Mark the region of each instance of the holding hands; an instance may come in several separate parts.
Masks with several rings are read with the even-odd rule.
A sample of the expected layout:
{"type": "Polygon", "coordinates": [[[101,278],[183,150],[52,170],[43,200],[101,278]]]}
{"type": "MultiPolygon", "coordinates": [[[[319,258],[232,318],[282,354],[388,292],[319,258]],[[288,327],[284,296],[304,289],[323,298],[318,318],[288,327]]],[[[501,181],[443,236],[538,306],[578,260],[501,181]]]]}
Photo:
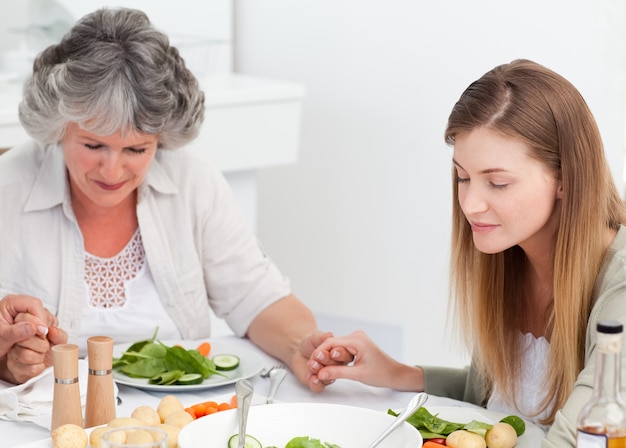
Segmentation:
{"type": "Polygon", "coordinates": [[[420,391],[424,390],[423,372],[421,368],[404,364],[393,359],[379,347],[362,331],[357,331],[349,335],[345,336],[327,338],[313,351],[307,365],[308,365],[311,377],[311,381],[324,384],[330,384],[336,379],[350,379],[378,387],[386,387],[406,391],[420,391]]]}
{"type": "Polygon", "coordinates": [[[44,369],[52,364],[50,346],[67,342],[67,334],[56,326],[58,323],[56,317],[46,310],[40,300],[33,297],[21,295],[7,295],[0,302],[0,379],[16,384],[20,384],[41,373],[44,369]]]}
{"type": "MultiPolygon", "coordinates": [[[[301,382],[306,385],[314,392],[320,392],[324,390],[327,385],[331,384],[335,380],[330,379],[326,380],[320,380],[316,374],[310,367],[313,356],[318,352],[325,341],[333,338],[333,334],[329,332],[316,331],[303,338],[300,344],[296,362],[292,364],[292,369],[301,382]]],[[[345,365],[353,359],[351,355],[343,350],[340,346],[337,350],[342,355],[338,355],[333,359],[327,359],[328,365],[345,365]]]]}

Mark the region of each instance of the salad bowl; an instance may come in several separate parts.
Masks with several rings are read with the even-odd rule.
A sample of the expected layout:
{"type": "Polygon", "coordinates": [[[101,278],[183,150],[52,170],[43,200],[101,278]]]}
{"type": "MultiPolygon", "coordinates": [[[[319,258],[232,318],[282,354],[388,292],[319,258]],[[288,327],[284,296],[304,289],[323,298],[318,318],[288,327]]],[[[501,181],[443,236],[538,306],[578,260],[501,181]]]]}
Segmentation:
{"type": "MultiPolygon", "coordinates": [[[[246,434],[251,435],[259,441],[263,447],[274,446],[278,448],[284,448],[289,441],[296,437],[310,437],[324,443],[333,444],[341,448],[362,448],[372,443],[396,418],[385,412],[345,405],[317,403],[279,403],[275,404],[252,406],[249,411],[246,434]]],[[[179,434],[178,443],[180,448],[192,448],[200,446],[209,446],[213,448],[228,448],[228,441],[238,430],[236,409],[209,415],[196,420],[185,426],[179,434]]],[[[422,437],[414,427],[405,422],[382,442],[377,447],[382,448],[422,448],[422,437]]]]}

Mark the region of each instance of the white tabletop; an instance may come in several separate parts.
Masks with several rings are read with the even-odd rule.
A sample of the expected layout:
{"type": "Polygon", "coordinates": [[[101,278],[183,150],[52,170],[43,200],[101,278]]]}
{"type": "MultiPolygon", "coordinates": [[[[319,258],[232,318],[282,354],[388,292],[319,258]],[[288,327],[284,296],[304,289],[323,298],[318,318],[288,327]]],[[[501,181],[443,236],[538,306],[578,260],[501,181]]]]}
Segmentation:
{"type": "MultiPolygon", "coordinates": [[[[368,408],[385,412],[389,409],[401,410],[416,393],[410,392],[402,392],[384,388],[378,388],[347,380],[339,380],[320,393],[313,393],[289,373],[277,392],[275,400],[285,402],[319,402],[350,405],[368,408]]],[[[49,430],[31,423],[10,422],[2,421],[0,425],[2,429],[2,446],[27,448],[49,447],[49,430]]],[[[117,417],[129,416],[137,406],[144,405],[156,407],[163,396],[171,393],[147,391],[119,384],[119,396],[123,402],[117,407],[117,417]]],[[[184,406],[189,406],[204,401],[219,399],[224,400],[235,393],[233,384],[215,388],[185,393],[175,393],[184,406]]],[[[242,350],[256,350],[268,366],[277,364],[276,360],[258,349],[246,339],[241,339],[231,336],[229,342],[242,346],[242,350]]],[[[425,407],[455,406],[472,407],[478,409],[470,404],[442,397],[430,396],[425,407]]],[[[251,380],[255,390],[255,395],[267,396],[270,380],[256,375],[251,380]]],[[[540,439],[536,437],[528,446],[540,446],[540,439]]]]}

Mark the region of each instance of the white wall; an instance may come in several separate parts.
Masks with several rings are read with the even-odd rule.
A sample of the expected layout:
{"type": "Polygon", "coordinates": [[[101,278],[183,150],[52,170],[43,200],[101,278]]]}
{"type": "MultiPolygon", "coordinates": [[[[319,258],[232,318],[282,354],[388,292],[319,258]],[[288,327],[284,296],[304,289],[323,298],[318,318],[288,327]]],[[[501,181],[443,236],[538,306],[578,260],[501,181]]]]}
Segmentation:
{"type": "Polygon", "coordinates": [[[168,0],[23,0],[18,2],[3,1],[0,5],[0,74],[6,77],[7,73],[13,71],[15,58],[24,59],[25,68],[19,72],[24,77],[29,75],[34,55],[49,45],[56,43],[74,21],[102,6],[136,8],[145,11],[154,25],[168,33],[172,42],[177,46],[185,59],[189,68],[199,77],[209,74],[232,73],[233,0],[210,0],[206,2],[198,2],[194,0],[178,0],[174,3],[168,0]],[[38,30],[28,32],[28,25],[42,25],[49,29],[57,25],[59,31],[46,38],[38,30]],[[25,36],[29,37],[30,48],[20,48],[26,41],[25,36]]]}
{"type": "Polygon", "coordinates": [[[357,319],[400,325],[405,329],[404,360],[417,363],[459,365],[465,360],[445,329],[450,218],[450,151],[441,140],[448,113],[465,87],[493,66],[521,57],[533,59],[563,74],[580,89],[598,119],[615,176],[621,185],[624,149],[624,107],[626,103],[626,3],[607,0],[529,0],[525,2],[474,0],[423,1],[407,0],[237,0],[235,6],[235,72],[305,83],[307,87],[300,162],[294,166],[265,170],[259,174],[259,235],[264,247],[291,280],[296,294],[318,312],[350,315],[357,319]]]}

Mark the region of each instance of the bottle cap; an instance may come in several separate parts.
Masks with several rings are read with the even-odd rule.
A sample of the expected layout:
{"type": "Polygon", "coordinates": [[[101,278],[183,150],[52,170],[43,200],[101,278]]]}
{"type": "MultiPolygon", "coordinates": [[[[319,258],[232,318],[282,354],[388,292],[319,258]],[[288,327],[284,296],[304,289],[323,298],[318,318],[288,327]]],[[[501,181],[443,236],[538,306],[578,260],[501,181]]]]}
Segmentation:
{"type": "Polygon", "coordinates": [[[79,349],[77,345],[71,344],[59,344],[54,346],[51,348],[53,363],[53,367],[55,380],[59,380],[62,384],[69,384],[78,381],[78,359],[79,349]],[[65,380],[70,380],[70,382],[66,383],[65,380]]]}
{"type": "Polygon", "coordinates": [[[92,336],[87,339],[88,361],[90,371],[101,371],[111,373],[112,365],[112,354],[114,341],[111,337],[103,336],[92,336]]]}
{"type": "Polygon", "coordinates": [[[623,326],[620,322],[613,320],[604,320],[598,322],[597,327],[597,331],[601,333],[610,334],[617,334],[623,332],[623,326]]]}

